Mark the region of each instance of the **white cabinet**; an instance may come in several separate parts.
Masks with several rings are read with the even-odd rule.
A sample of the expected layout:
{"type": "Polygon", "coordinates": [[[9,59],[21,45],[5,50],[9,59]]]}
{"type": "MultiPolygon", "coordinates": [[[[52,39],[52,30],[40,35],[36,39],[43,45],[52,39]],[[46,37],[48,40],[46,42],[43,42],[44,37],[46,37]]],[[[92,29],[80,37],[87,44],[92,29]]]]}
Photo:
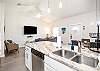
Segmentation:
{"type": "Polygon", "coordinates": [[[49,64],[49,63],[45,61],[44,64],[44,71],[58,71],[53,67],[49,64]]]}
{"type": "Polygon", "coordinates": [[[47,56],[45,56],[45,61],[44,59],[45,65],[44,67],[45,71],[77,71],[73,69],[57,61],[47,56]]]}
{"type": "Polygon", "coordinates": [[[30,70],[28,71],[32,71],[32,57],[31,48],[27,46],[25,46],[25,63],[26,67],[30,70]]]}

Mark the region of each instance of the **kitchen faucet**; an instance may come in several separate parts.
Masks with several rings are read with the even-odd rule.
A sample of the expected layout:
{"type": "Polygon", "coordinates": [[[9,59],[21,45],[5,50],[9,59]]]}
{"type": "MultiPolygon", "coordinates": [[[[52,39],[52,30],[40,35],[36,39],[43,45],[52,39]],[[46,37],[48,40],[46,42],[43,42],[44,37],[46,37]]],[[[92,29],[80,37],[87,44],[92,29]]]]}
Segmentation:
{"type": "Polygon", "coordinates": [[[77,40],[71,40],[71,50],[74,50],[75,47],[73,46],[78,46],[78,52],[82,53],[81,52],[81,41],[77,40]]]}
{"type": "Polygon", "coordinates": [[[81,52],[81,41],[78,41],[78,52],[82,53],[81,52]]]}

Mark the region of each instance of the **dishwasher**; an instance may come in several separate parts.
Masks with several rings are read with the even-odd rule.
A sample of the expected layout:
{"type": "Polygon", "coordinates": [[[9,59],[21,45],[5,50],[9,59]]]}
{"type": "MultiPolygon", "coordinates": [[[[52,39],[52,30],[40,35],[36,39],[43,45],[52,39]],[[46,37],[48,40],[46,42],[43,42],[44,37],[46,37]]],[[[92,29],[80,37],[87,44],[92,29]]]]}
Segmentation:
{"type": "Polygon", "coordinates": [[[44,54],[38,51],[33,48],[31,49],[32,55],[32,71],[44,71],[44,54]]]}

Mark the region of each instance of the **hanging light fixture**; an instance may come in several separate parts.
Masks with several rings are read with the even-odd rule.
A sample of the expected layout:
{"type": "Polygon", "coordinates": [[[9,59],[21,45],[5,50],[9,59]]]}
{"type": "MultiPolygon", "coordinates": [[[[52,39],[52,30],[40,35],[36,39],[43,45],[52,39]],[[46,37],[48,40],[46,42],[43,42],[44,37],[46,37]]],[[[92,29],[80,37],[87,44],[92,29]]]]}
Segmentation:
{"type": "Polygon", "coordinates": [[[51,11],[49,5],[49,0],[48,1],[48,8],[47,12],[50,13],[51,11]]]}
{"type": "Polygon", "coordinates": [[[59,8],[62,8],[62,0],[60,0],[59,3],[59,8]]]}
{"type": "Polygon", "coordinates": [[[52,12],[51,11],[49,7],[48,9],[48,13],[52,12]]]}

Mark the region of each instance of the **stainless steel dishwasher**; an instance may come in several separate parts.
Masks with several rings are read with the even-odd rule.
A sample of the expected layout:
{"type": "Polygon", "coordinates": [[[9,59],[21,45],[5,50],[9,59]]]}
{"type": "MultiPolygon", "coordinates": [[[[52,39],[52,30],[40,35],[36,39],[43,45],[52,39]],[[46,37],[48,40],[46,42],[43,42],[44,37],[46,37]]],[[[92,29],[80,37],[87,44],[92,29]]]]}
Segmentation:
{"type": "Polygon", "coordinates": [[[32,54],[32,71],[44,71],[44,61],[43,63],[44,59],[44,54],[32,48],[31,50],[32,54]]]}

